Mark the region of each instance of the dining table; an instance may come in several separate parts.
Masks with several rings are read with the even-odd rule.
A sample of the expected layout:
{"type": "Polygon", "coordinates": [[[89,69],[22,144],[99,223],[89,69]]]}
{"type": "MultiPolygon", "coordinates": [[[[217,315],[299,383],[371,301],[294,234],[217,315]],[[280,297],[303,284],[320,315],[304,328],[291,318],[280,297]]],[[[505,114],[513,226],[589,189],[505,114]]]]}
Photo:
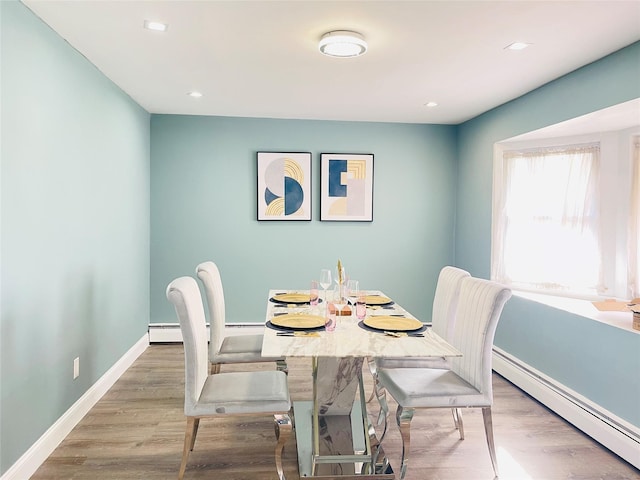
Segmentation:
{"type": "Polygon", "coordinates": [[[461,356],[460,352],[382,291],[370,290],[366,292],[366,317],[358,319],[350,306],[337,319],[335,330],[325,331],[324,320],[334,306],[322,300],[315,307],[309,304],[309,290],[271,289],[268,297],[262,355],[272,357],[310,357],[312,367],[312,399],[293,401],[299,472],[301,478],[379,480],[396,478],[392,467],[376,437],[375,428],[368,414],[362,373],[364,360],[383,357],[448,357],[461,356]]]}

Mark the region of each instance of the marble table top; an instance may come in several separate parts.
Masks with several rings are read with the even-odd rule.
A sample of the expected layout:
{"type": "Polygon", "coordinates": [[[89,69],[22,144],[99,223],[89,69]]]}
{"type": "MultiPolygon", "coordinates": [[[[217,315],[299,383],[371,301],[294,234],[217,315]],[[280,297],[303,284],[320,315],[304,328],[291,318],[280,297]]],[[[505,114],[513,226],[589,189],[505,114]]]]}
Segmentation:
{"type": "MultiPolygon", "coordinates": [[[[336,329],[332,332],[321,331],[317,337],[278,336],[277,331],[269,327],[265,327],[262,351],[263,356],[276,357],[280,356],[291,357],[433,357],[461,356],[460,352],[428,328],[423,333],[424,337],[411,337],[407,336],[398,338],[386,335],[382,332],[369,331],[358,326],[358,319],[354,316],[338,317],[336,329]]],[[[276,304],[267,300],[266,322],[271,320],[276,313],[288,312],[293,313],[306,313],[324,316],[324,302],[316,307],[303,306],[291,307],[276,304]]],[[[411,318],[416,318],[399,305],[394,304],[392,309],[383,309],[367,308],[367,315],[401,315],[411,318]]],[[[276,293],[281,293],[287,290],[270,290],[268,299],[276,293]]],[[[368,291],[369,294],[385,295],[378,291],[368,291]]]]}

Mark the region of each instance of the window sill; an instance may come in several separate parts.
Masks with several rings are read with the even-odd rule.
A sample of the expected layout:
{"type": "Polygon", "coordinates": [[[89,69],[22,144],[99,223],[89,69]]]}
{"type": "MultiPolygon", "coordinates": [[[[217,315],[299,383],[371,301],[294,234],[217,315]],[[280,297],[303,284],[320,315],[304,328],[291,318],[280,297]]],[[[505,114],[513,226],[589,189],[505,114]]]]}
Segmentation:
{"type": "Polygon", "coordinates": [[[593,304],[587,300],[547,295],[535,293],[513,290],[514,295],[540,303],[584,317],[638,334],[640,334],[640,331],[632,329],[633,317],[632,312],[621,312],[609,311],[605,312],[597,310],[593,304]]]}

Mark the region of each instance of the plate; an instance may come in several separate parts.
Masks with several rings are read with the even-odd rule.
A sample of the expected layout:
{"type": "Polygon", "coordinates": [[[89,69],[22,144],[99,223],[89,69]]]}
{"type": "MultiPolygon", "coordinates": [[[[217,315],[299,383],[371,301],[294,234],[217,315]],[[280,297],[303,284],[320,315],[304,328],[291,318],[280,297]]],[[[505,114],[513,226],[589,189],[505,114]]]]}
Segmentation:
{"type": "Polygon", "coordinates": [[[372,316],[364,319],[363,324],[376,330],[389,331],[404,331],[406,332],[418,330],[423,328],[424,324],[417,319],[393,316],[372,316]]]}
{"type": "Polygon", "coordinates": [[[306,304],[310,303],[310,294],[306,293],[281,293],[273,296],[270,300],[275,303],[294,304],[306,304]]]}
{"type": "Polygon", "coordinates": [[[366,295],[365,298],[364,296],[366,305],[378,306],[387,305],[393,303],[393,301],[389,298],[384,296],[378,295],[366,295]]]}
{"type": "Polygon", "coordinates": [[[325,326],[325,318],[320,316],[307,314],[287,314],[274,317],[269,321],[275,326],[296,329],[313,329],[325,326]]]}

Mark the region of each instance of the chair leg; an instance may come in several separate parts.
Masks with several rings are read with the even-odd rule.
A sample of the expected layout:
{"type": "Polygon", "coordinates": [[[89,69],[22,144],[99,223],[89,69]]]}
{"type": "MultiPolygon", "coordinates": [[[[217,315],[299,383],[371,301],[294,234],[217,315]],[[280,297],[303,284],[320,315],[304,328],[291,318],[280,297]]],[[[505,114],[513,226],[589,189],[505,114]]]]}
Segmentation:
{"type": "Polygon", "coordinates": [[[277,441],[275,452],[275,461],[279,480],[285,480],[285,478],[282,461],[282,454],[286,443],[292,432],[292,422],[290,416],[287,414],[276,414],[274,417],[274,424],[277,441]]]}
{"type": "Polygon", "coordinates": [[[462,416],[462,410],[459,408],[452,408],[452,415],[453,413],[455,427],[459,430],[459,435],[461,440],[464,440],[464,428],[462,416]]]}
{"type": "Polygon", "coordinates": [[[386,398],[386,391],[384,387],[375,379],[374,384],[374,392],[378,400],[379,406],[380,404],[380,409],[377,421],[377,425],[380,425],[384,420],[384,426],[383,437],[386,432],[387,428],[387,419],[389,410],[388,405],[386,398]]]}
{"type": "Polygon", "coordinates": [[[493,433],[492,418],[491,411],[491,407],[484,407],[482,409],[484,424],[486,438],[489,451],[494,472],[496,478],[498,478],[499,474],[495,447],[493,433]]]}
{"type": "Polygon", "coordinates": [[[366,402],[366,403],[370,403],[376,395],[375,386],[376,379],[377,375],[377,369],[375,361],[376,360],[372,357],[367,357],[367,364],[374,381],[374,386],[370,395],[366,402]]]}
{"type": "Polygon", "coordinates": [[[455,408],[452,408],[451,411],[453,417],[454,423],[455,428],[458,429],[458,413],[455,408]]]}
{"type": "Polygon", "coordinates": [[[190,451],[193,451],[198,430],[199,426],[200,418],[196,417],[195,417],[194,421],[192,439],[191,437],[190,451]]]}
{"type": "Polygon", "coordinates": [[[396,413],[396,419],[400,432],[402,440],[402,456],[401,465],[400,480],[403,480],[406,474],[408,463],[408,456],[410,448],[410,423],[413,417],[414,409],[410,408],[403,408],[402,406],[398,406],[396,413]]]}
{"type": "Polygon", "coordinates": [[[195,434],[197,430],[197,426],[198,420],[196,417],[187,417],[187,424],[185,433],[185,437],[183,451],[182,460],[178,476],[178,480],[182,480],[183,479],[189,454],[193,446],[195,439],[195,434]]]}
{"type": "Polygon", "coordinates": [[[285,359],[282,360],[276,360],[276,367],[278,371],[281,371],[288,375],[288,366],[285,359]]]}

